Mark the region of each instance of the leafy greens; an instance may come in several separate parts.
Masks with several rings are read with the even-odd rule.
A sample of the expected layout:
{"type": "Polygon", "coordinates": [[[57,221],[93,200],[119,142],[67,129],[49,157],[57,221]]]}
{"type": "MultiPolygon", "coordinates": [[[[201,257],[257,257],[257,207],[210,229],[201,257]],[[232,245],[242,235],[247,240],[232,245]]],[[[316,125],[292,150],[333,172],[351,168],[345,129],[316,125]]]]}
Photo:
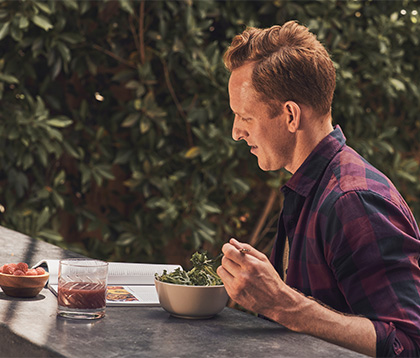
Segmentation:
{"type": "Polygon", "coordinates": [[[186,271],[180,268],[175,269],[172,273],[168,273],[165,269],[162,275],[155,274],[156,279],[163,282],[183,285],[202,286],[208,286],[223,285],[222,281],[214,269],[215,262],[221,258],[223,254],[221,254],[217,257],[213,259],[209,259],[206,252],[200,253],[195,251],[190,260],[194,266],[190,271],[186,271]]]}

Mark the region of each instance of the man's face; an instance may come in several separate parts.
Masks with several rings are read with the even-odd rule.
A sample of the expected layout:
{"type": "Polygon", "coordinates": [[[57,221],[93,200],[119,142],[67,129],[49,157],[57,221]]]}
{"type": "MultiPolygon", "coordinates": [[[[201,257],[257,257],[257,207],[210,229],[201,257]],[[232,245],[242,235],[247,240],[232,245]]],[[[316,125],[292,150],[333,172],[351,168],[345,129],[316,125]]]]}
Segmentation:
{"type": "Polygon", "coordinates": [[[257,93],[252,86],[252,81],[251,77],[254,64],[250,63],[242,66],[232,71],[229,83],[230,106],[235,115],[232,131],[232,138],[237,141],[244,140],[251,148],[251,153],[257,156],[259,166],[263,171],[277,170],[281,168],[287,168],[291,163],[294,150],[296,144],[294,135],[287,130],[287,123],[289,116],[283,111],[282,104],[278,103],[279,108],[274,111],[279,113],[274,117],[270,116],[274,109],[269,104],[261,100],[257,93]]]}

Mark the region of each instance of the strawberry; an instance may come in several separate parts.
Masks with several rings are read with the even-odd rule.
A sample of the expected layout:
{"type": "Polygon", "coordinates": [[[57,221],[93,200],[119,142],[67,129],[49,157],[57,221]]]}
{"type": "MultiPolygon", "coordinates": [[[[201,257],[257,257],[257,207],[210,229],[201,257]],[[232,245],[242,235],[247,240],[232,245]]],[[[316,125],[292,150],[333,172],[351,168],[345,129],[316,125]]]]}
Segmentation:
{"type": "Polygon", "coordinates": [[[36,271],[38,275],[42,275],[46,273],[47,272],[43,269],[45,268],[39,267],[38,268],[37,266],[36,271]]]}
{"type": "Polygon", "coordinates": [[[12,275],[14,273],[15,269],[15,267],[10,264],[5,264],[3,267],[3,273],[7,274],[11,274],[12,275]]]}
{"type": "Polygon", "coordinates": [[[28,264],[23,262],[19,262],[17,265],[17,269],[23,271],[25,273],[28,269],[28,264]]]}
{"type": "Polygon", "coordinates": [[[37,271],[35,270],[37,269],[29,269],[26,271],[26,275],[29,276],[34,276],[38,275],[37,271]]]}

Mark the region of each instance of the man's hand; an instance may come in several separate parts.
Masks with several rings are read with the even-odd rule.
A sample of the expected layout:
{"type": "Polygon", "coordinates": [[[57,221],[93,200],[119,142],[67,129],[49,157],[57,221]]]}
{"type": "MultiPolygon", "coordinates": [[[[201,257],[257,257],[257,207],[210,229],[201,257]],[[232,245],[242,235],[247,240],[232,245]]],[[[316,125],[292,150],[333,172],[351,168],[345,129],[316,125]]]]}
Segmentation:
{"type": "Polygon", "coordinates": [[[222,250],[224,254],[221,264],[217,271],[222,280],[229,295],[233,300],[246,309],[263,315],[279,322],[287,325],[289,320],[284,313],[288,311],[288,307],[294,308],[297,302],[294,301],[293,297],[299,299],[303,296],[294,291],[283,282],[279,275],[265,255],[248,244],[241,243],[232,238],[228,243],[223,246],[222,250]],[[240,249],[246,249],[246,252],[241,252],[240,249]]]}
{"type": "Polygon", "coordinates": [[[376,350],[376,334],[372,322],[366,318],[341,314],[312,299],[307,297],[288,286],[284,283],[266,256],[251,246],[232,239],[222,249],[224,256],[217,272],[221,278],[230,297],[246,309],[263,315],[277,322],[294,331],[309,334],[368,355],[375,356],[376,350]],[[243,248],[246,252],[240,252],[243,248]]]}

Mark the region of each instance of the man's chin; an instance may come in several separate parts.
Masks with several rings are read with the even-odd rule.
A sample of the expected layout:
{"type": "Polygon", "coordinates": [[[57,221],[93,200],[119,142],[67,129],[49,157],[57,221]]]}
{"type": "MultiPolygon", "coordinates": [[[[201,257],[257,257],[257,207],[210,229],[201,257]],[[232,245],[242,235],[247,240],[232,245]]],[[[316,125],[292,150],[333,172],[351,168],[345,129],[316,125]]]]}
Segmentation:
{"type": "Polygon", "coordinates": [[[269,171],[276,171],[282,168],[281,167],[281,166],[269,164],[270,163],[264,163],[259,160],[258,161],[258,165],[261,170],[264,171],[268,172],[269,171]]]}
{"type": "Polygon", "coordinates": [[[273,169],[268,165],[266,164],[268,163],[262,163],[259,161],[258,160],[258,165],[261,170],[264,171],[272,171],[277,169],[273,169]]]}

